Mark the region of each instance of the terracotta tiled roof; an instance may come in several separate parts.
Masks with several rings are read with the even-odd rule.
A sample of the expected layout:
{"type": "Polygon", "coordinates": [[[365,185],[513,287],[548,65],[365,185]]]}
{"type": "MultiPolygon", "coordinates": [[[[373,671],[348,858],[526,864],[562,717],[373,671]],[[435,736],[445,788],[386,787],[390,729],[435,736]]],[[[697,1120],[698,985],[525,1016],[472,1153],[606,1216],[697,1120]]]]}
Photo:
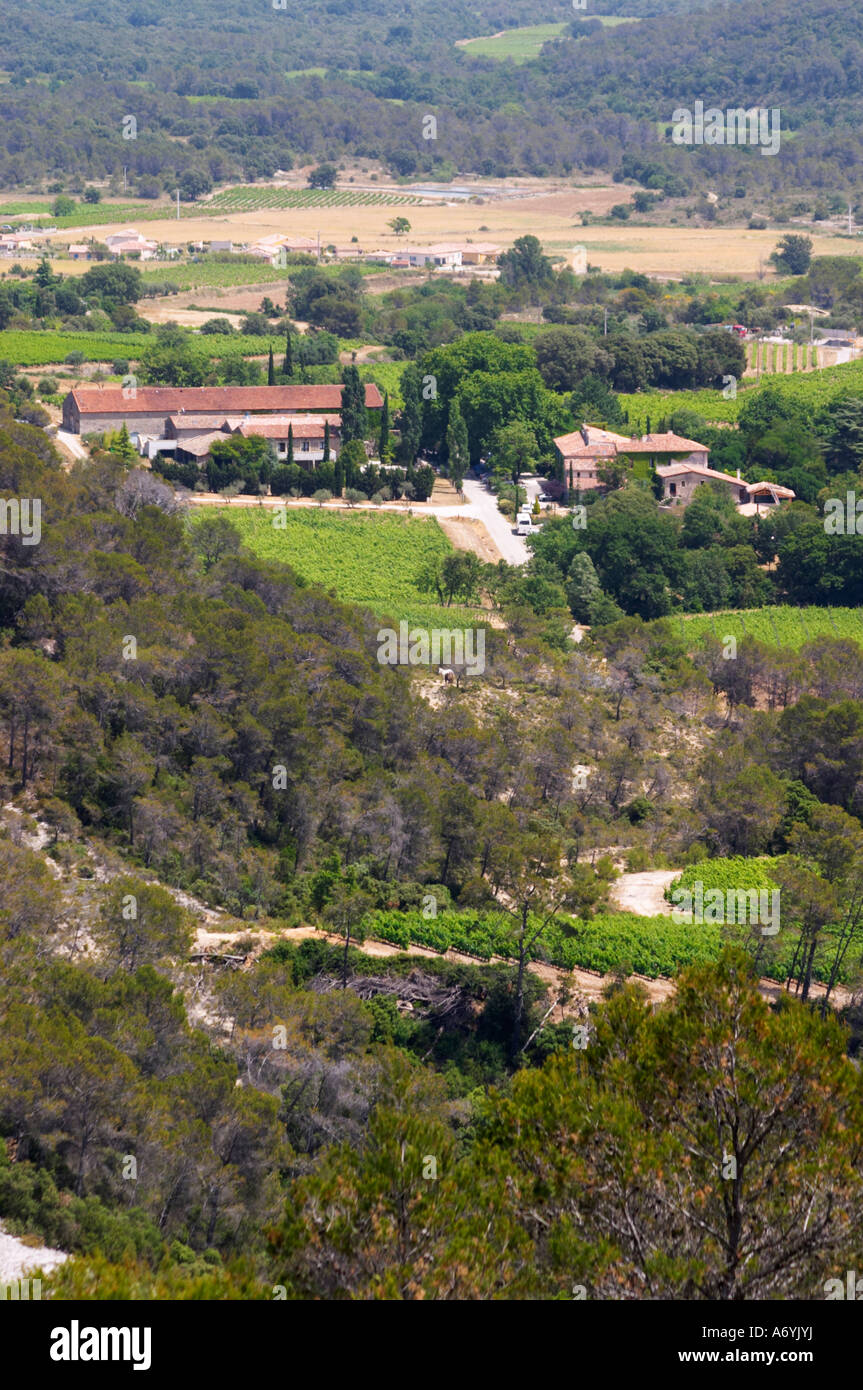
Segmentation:
{"type": "MultiPolygon", "coordinates": [[[[304,419],[300,417],[254,417],[248,420],[241,421],[236,427],[245,438],[254,435],[266,438],[287,439],[290,428],[294,439],[324,439],[325,421],[323,417],[316,420],[304,419]]],[[[330,419],[331,430],[334,430],[333,421],[339,417],[326,417],[330,419]]]]}
{"type": "MultiPolygon", "coordinates": [[[[167,416],[187,413],[228,415],[260,412],[273,413],[299,413],[340,412],[342,385],[241,386],[196,388],[140,387],[133,398],[125,388],[113,386],[91,386],[74,389],[70,394],[81,414],[126,414],[162,412],[167,416]]],[[[367,383],[365,389],[366,406],[370,408],[382,408],[383,401],[379,388],[373,383],[367,383]]]]}
{"type": "Polygon", "coordinates": [[[684,438],[673,433],[653,434],[637,437],[627,437],[593,426],[586,426],[582,429],[557,438],[553,441],[566,458],[601,456],[599,451],[604,449],[603,457],[612,454],[667,453],[709,453],[707,446],[684,438]]]}
{"type": "Polygon", "coordinates": [[[659,434],[651,434],[626,441],[628,452],[709,452],[706,445],[685,438],[670,432],[659,434]]]}
{"type": "MultiPolygon", "coordinates": [[[[617,457],[618,449],[614,443],[599,443],[586,445],[578,434],[579,444],[572,446],[567,446],[562,452],[565,458],[588,461],[600,458],[617,457]]],[[[558,445],[561,441],[555,441],[558,445]]]]}
{"type": "Polygon", "coordinates": [[[170,415],[168,423],[176,427],[184,429],[195,429],[206,432],[224,428],[231,423],[227,418],[218,413],[189,413],[170,415]]]}
{"type": "Polygon", "coordinates": [[[657,475],[662,478],[672,478],[687,474],[692,474],[709,480],[711,479],[733,484],[744,489],[748,485],[740,478],[715,470],[703,465],[683,462],[677,462],[663,466],[657,466],[656,471],[657,475]]]}
{"type": "Polygon", "coordinates": [[[207,456],[214,441],[218,440],[225,441],[226,437],[222,431],[210,431],[178,442],[179,448],[183,451],[190,453],[197,458],[207,456]]]}

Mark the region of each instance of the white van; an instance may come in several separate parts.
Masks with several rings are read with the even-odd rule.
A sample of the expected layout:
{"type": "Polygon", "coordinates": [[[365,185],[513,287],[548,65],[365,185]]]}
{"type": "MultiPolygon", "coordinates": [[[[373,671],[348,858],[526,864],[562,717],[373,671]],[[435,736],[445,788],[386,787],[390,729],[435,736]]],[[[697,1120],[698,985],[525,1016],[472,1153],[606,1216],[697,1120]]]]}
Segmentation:
{"type": "Polygon", "coordinates": [[[530,535],[532,532],[532,522],[529,513],[520,513],[517,518],[515,531],[518,536],[530,535]]]}

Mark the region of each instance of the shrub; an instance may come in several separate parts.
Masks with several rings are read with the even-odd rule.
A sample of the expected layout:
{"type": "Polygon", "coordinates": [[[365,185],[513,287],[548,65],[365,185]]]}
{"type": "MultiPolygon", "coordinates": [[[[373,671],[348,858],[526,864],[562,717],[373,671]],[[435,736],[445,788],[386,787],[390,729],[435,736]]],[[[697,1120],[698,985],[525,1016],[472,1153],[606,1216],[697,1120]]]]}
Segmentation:
{"type": "Polygon", "coordinates": [[[39,380],[38,385],[38,393],[41,397],[52,396],[57,393],[58,383],[54,377],[46,376],[39,380]]]}

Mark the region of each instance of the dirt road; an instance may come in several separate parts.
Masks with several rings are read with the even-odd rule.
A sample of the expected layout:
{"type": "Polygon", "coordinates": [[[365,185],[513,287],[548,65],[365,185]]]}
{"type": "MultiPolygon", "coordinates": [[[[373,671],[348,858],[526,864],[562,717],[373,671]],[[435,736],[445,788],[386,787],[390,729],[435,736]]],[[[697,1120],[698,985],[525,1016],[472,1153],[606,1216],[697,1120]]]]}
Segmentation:
{"type": "Polygon", "coordinates": [[[41,1268],[47,1272],[66,1261],[68,1256],[63,1252],[36,1244],[30,1244],[8,1233],[0,1225],[0,1292],[4,1284],[27,1278],[29,1271],[41,1268]]]}
{"type": "Polygon", "coordinates": [[[664,891],[678,875],[680,871],[655,870],[643,872],[622,874],[614,883],[611,890],[611,900],[614,906],[623,911],[628,911],[646,916],[663,915],[670,915],[673,906],[664,898],[664,891]]]}

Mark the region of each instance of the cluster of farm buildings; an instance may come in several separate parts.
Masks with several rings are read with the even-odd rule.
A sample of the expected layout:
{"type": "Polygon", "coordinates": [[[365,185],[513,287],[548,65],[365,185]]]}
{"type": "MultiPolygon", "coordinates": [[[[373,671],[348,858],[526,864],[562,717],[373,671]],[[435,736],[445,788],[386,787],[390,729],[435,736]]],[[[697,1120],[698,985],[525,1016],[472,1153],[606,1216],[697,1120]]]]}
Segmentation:
{"type": "MultiPolygon", "coordinates": [[[[125,424],[138,451],[150,459],[165,453],[178,462],[206,463],[214,442],[230,435],[265,437],[273,442],[279,459],[287,458],[290,437],[296,462],[312,466],[323,459],[326,451],[335,460],[341,448],[341,384],[237,387],[120,387],[99,385],[74,388],[65,398],[62,409],[63,429],[84,436],[115,432],[125,424]]],[[[580,429],[554,440],[563,468],[563,482],[570,496],[604,486],[602,473],[613,461],[646,461],[662,483],[663,502],[685,507],[701,483],[719,483],[729,490],[737,507],[746,513],[794,499],[793,490],[768,481],[752,483],[709,467],[708,446],[670,432],[629,437],[585,424],[580,429]]],[[[373,415],[384,407],[380,389],[373,383],[365,384],[365,406],[373,415]]]]}
{"type": "Polygon", "coordinates": [[[709,447],[671,432],[627,437],[593,426],[583,425],[581,429],[555,439],[555,447],[563,464],[565,484],[571,494],[603,487],[602,471],[618,460],[645,460],[661,480],[663,501],[671,505],[684,506],[691,500],[697,487],[704,483],[717,483],[727,488],[739,510],[745,514],[795,498],[795,493],[790,489],[768,481],[748,483],[742,479],[738,469],[736,476],[709,468],[709,447]]]}

